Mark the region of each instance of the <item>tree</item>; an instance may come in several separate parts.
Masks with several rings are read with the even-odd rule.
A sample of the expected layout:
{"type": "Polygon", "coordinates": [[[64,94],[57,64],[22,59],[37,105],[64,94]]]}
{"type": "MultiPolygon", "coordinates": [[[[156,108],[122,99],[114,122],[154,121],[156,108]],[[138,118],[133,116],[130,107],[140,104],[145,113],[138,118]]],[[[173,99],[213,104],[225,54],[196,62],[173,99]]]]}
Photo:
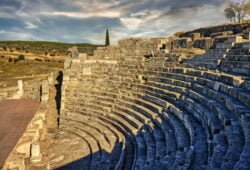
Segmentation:
{"type": "Polygon", "coordinates": [[[105,46],[109,46],[110,44],[109,32],[107,28],[106,33],[105,46]]]}
{"type": "Polygon", "coordinates": [[[245,11],[247,15],[250,15],[250,2],[247,2],[245,6],[245,11]]]}
{"type": "Polygon", "coordinates": [[[228,7],[227,7],[224,12],[225,12],[225,17],[231,21],[229,22],[236,22],[236,19],[235,21],[236,17],[235,12],[232,10],[234,9],[232,9],[228,7]]]}
{"type": "Polygon", "coordinates": [[[250,4],[249,0],[231,0],[228,6],[224,11],[225,17],[231,21],[232,22],[239,22],[239,23],[243,21],[250,13],[250,4]]]}

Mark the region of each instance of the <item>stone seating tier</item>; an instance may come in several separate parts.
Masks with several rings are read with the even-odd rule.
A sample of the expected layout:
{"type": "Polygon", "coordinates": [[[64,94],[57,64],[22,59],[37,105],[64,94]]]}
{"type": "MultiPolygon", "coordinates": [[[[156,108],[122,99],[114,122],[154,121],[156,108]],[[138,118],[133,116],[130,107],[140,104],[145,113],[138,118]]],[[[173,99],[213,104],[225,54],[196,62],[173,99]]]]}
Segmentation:
{"type": "MultiPolygon", "coordinates": [[[[248,57],[242,57],[247,53],[248,44],[227,42],[217,44],[214,49],[209,49],[203,58],[198,57],[185,63],[191,67],[194,63],[201,68],[189,68],[181,66],[177,61],[170,62],[161,55],[157,57],[146,57],[157,54],[156,45],[148,40],[132,39],[120,41],[117,46],[100,48],[96,51],[94,57],[95,61],[85,60],[70,62],[64,72],[60,121],[61,127],[76,133],[94,144],[90,146],[98,150],[97,154],[92,153],[93,157],[89,167],[104,167],[108,168],[121,167],[125,169],[160,169],[168,167],[170,169],[248,169],[249,165],[249,140],[248,119],[250,111],[250,85],[247,75],[243,76],[238,73],[233,74],[226,62],[235,62],[234,67],[239,69],[238,67],[244,68],[239,62],[248,61],[248,57]],[[217,69],[207,69],[215,65],[217,69]],[[227,72],[222,72],[223,68],[227,68],[227,72]],[[107,149],[110,154],[106,154],[107,149]]],[[[247,63],[243,64],[248,67],[247,63]]]]}

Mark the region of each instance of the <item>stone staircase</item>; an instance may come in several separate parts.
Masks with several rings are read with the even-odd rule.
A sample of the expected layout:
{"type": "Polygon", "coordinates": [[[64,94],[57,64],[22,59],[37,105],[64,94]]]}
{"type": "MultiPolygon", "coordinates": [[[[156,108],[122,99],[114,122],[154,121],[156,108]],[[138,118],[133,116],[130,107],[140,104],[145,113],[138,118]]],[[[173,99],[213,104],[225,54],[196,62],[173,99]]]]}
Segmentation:
{"type": "Polygon", "coordinates": [[[187,66],[195,68],[200,67],[204,67],[212,69],[216,69],[226,57],[228,52],[229,52],[234,45],[236,43],[232,42],[225,42],[223,43],[217,43],[215,47],[215,48],[208,49],[205,54],[196,56],[196,57],[190,60],[187,60],[184,65],[187,66]]]}
{"type": "Polygon", "coordinates": [[[239,43],[234,46],[227,55],[227,59],[221,62],[221,69],[224,71],[233,73],[238,74],[249,76],[250,74],[250,43],[248,42],[242,42],[244,43],[239,43]]]}

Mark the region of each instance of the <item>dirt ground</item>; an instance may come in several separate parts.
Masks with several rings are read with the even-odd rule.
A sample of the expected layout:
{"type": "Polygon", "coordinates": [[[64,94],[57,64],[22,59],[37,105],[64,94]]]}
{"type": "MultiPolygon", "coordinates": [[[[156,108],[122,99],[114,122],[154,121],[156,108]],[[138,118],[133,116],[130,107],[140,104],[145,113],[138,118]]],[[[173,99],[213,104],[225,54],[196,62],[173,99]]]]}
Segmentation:
{"type": "Polygon", "coordinates": [[[26,128],[30,122],[37,110],[40,104],[41,103],[35,100],[19,99],[21,100],[6,100],[0,101],[0,170],[4,162],[7,158],[9,154],[18,141],[19,139],[23,134],[26,128]]]}

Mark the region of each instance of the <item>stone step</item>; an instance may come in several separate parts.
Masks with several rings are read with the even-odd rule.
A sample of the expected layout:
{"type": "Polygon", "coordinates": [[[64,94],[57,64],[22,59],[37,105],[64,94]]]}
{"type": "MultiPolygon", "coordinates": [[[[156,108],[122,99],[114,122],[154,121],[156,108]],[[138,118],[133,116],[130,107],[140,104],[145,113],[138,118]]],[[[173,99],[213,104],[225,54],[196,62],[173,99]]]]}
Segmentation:
{"type": "Polygon", "coordinates": [[[250,66],[250,62],[246,61],[233,61],[223,60],[221,63],[221,67],[236,68],[249,68],[250,66]]]}
{"type": "Polygon", "coordinates": [[[114,135],[109,135],[109,137],[113,137],[111,138],[116,139],[114,144],[114,148],[111,153],[110,160],[110,162],[114,162],[113,163],[117,162],[116,167],[121,167],[123,163],[126,152],[125,154],[125,142],[127,142],[127,140],[125,138],[124,134],[123,134],[115,127],[114,127],[109,123],[105,123],[101,121],[98,119],[96,120],[91,117],[88,118],[87,117],[85,122],[96,122],[99,126],[102,125],[101,130],[106,129],[108,130],[104,130],[104,133],[108,131],[110,134],[110,132],[113,133],[114,135]],[[120,156],[119,157],[117,156],[120,152],[120,156]],[[115,134],[116,138],[114,138],[114,137],[115,134]],[[121,151],[118,150],[121,149],[121,151]]]}
{"type": "MultiPolygon", "coordinates": [[[[214,89],[216,84],[214,84],[218,82],[213,83],[211,82],[213,82],[213,81],[202,78],[203,79],[199,78],[198,78],[196,82],[201,83],[205,81],[206,82],[212,83],[213,85],[214,85],[214,89]]],[[[249,99],[248,100],[248,95],[240,95],[242,96],[241,99],[243,101],[245,101],[243,102],[247,104],[249,99]]],[[[218,88],[219,87],[223,85],[225,84],[221,84],[217,83],[219,84],[218,88]]],[[[206,83],[201,84],[204,86],[205,84],[206,83]]]]}
{"type": "Polygon", "coordinates": [[[238,88],[221,83],[202,78],[198,78],[197,81],[200,85],[209,87],[209,88],[219,92],[216,93],[224,94],[237,101],[238,101],[242,102],[245,106],[250,107],[250,103],[249,105],[250,99],[250,93],[246,91],[242,88],[238,88]]]}
{"type": "MultiPolygon", "coordinates": [[[[96,106],[95,103],[89,103],[87,104],[81,104],[81,108],[90,108],[94,110],[103,112],[104,116],[108,116],[107,117],[118,122],[122,122],[126,125],[127,129],[130,129],[135,135],[138,131],[137,126],[134,122],[134,121],[129,119],[125,117],[121,117],[121,116],[111,112],[106,112],[105,114],[105,111],[101,106],[97,104],[96,106]],[[110,114],[107,114],[108,113],[110,114]]],[[[80,110],[74,110],[77,111],[82,111],[80,110]]]]}
{"type": "Polygon", "coordinates": [[[249,169],[250,165],[250,161],[249,163],[250,157],[250,116],[248,115],[244,115],[241,120],[242,126],[244,129],[245,143],[242,154],[241,153],[240,159],[236,164],[234,168],[235,169],[239,170],[242,169],[249,169]]]}
{"type": "Polygon", "coordinates": [[[240,54],[236,53],[238,54],[231,54],[227,55],[227,61],[233,61],[238,62],[236,61],[241,62],[250,62],[250,54],[248,55],[244,54],[240,54]]]}
{"type": "Polygon", "coordinates": [[[168,118],[172,125],[175,129],[175,137],[176,135],[178,149],[177,154],[177,158],[174,163],[173,168],[175,168],[179,166],[183,166],[185,165],[186,157],[186,153],[190,145],[189,140],[189,136],[184,126],[172,113],[168,112],[169,113],[164,113],[164,116],[168,118]]]}
{"type": "Polygon", "coordinates": [[[221,148],[220,149],[218,148],[214,148],[214,152],[213,152],[214,154],[212,160],[212,167],[216,167],[218,168],[222,164],[224,159],[222,159],[223,157],[223,151],[225,155],[226,154],[227,144],[226,138],[224,137],[227,137],[228,141],[229,140],[230,144],[233,139],[232,140],[228,138],[230,137],[228,136],[225,136],[223,131],[223,133],[221,133],[222,131],[218,129],[214,129],[213,131],[215,137],[214,137],[214,143],[218,143],[218,142],[222,144],[219,144],[221,148]],[[216,158],[216,157],[220,157],[221,161],[219,163],[218,160],[216,158]],[[217,138],[215,138],[216,137],[217,135],[217,138]],[[218,149],[220,150],[217,150],[218,149]]]}
{"type": "MultiPolygon", "coordinates": [[[[155,131],[151,132],[154,133],[154,132],[155,131]]],[[[149,146],[149,145],[150,144],[146,145],[149,146]]],[[[163,149],[161,148],[160,148],[161,150],[163,149]]],[[[151,146],[150,148],[152,148],[151,146]]],[[[151,143],[152,143],[152,142],[151,141],[151,143]]],[[[157,144],[156,143],[156,145],[157,145],[157,144]]]]}
{"type": "Polygon", "coordinates": [[[89,117],[92,119],[94,119],[97,121],[101,121],[109,126],[111,126],[111,125],[117,129],[121,133],[126,137],[125,155],[123,167],[131,167],[136,156],[135,154],[137,149],[136,147],[136,143],[133,138],[134,138],[132,133],[125,125],[120,122],[118,122],[100,114],[100,112],[89,109],[85,109],[86,111],[86,113],[78,115],[78,116],[89,117]],[[87,113],[92,113],[90,114],[87,113]],[[96,115],[95,113],[96,111],[96,115]]]}
{"type": "MultiPolygon", "coordinates": [[[[233,169],[237,161],[246,163],[246,154],[242,154],[241,161],[239,161],[239,156],[243,149],[242,147],[247,138],[245,134],[245,139],[242,131],[247,132],[246,128],[242,130],[243,124],[240,124],[239,119],[249,114],[249,101],[248,93],[244,93],[248,89],[246,76],[241,76],[214,70],[173,67],[148,63],[144,65],[136,65],[137,60],[128,59],[128,60],[115,66],[110,66],[102,63],[100,68],[98,62],[93,68],[93,75],[80,78],[76,76],[79,81],[77,85],[71,84],[66,95],[70,101],[66,101],[66,112],[74,111],[83,115],[93,116],[99,119],[111,122],[123,129],[124,133],[131,137],[130,149],[126,152],[124,160],[126,167],[133,165],[129,168],[152,169],[163,165],[177,169],[221,169],[233,169]],[[170,113],[170,117],[163,114],[166,109],[170,113]],[[161,150],[165,145],[166,151],[161,150]],[[185,136],[181,140],[180,136],[185,136]],[[171,144],[176,147],[171,148],[171,144]]],[[[224,47],[231,44],[221,44],[220,49],[212,50],[210,52],[215,55],[220,55],[217,53],[224,51],[229,52],[224,47]]],[[[210,64],[214,64],[215,60],[209,60],[210,64]]]]}
{"type": "MultiPolygon", "coordinates": [[[[85,133],[89,133],[97,141],[100,148],[101,153],[101,157],[100,164],[109,163],[110,163],[110,155],[106,154],[108,153],[112,153],[110,152],[113,151],[113,147],[112,149],[108,140],[107,141],[107,136],[104,136],[104,135],[99,129],[91,127],[92,126],[87,126],[86,124],[82,124],[81,122],[72,121],[66,120],[68,121],[67,124],[68,126],[69,124],[70,128],[76,128],[80,130],[80,131],[84,131],[85,133]]],[[[95,151],[94,155],[96,153],[95,151]]]]}
{"type": "MultiPolygon", "coordinates": [[[[84,132],[83,130],[78,128],[70,127],[70,131],[72,131],[85,139],[91,146],[91,164],[89,168],[92,169],[93,167],[93,169],[97,168],[98,163],[102,162],[101,161],[101,158],[102,152],[98,142],[94,137],[92,137],[94,136],[89,133],[84,132]]],[[[62,125],[62,129],[66,128],[66,129],[69,127],[63,127],[62,125]]]]}
{"type": "Polygon", "coordinates": [[[245,76],[249,76],[250,74],[250,69],[248,68],[234,67],[224,67],[224,66],[220,68],[222,71],[230,73],[236,75],[234,74],[245,76]]]}
{"type": "Polygon", "coordinates": [[[76,161],[70,164],[65,165],[62,167],[59,168],[64,169],[76,169],[83,166],[84,167],[89,168],[91,167],[92,157],[91,158],[92,152],[92,147],[91,149],[92,144],[88,143],[90,142],[86,140],[86,138],[80,135],[74,131],[72,131],[66,128],[64,129],[62,126],[61,133],[65,133],[70,135],[67,136],[71,136],[73,135],[78,137],[82,139],[83,142],[87,144],[88,148],[83,151],[87,153],[84,155],[89,155],[85,157],[84,158],[79,160],[80,161],[76,161]]]}

